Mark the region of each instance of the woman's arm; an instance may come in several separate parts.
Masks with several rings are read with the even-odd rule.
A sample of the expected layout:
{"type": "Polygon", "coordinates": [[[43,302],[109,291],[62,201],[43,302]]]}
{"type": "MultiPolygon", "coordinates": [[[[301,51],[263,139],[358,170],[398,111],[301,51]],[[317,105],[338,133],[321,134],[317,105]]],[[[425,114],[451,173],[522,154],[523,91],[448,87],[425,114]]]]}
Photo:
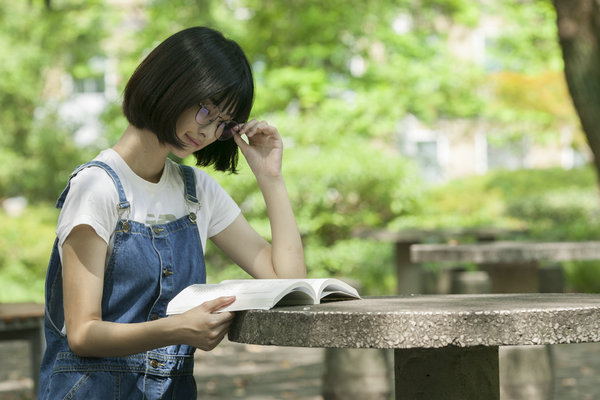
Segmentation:
{"type": "Polygon", "coordinates": [[[205,350],[211,350],[223,339],[233,318],[233,313],[212,313],[233,302],[235,298],[221,298],[208,302],[185,313],[149,322],[125,324],[103,321],[101,308],[105,262],[107,243],[88,225],[79,225],[73,229],[62,246],[64,311],[68,342],[73,352],[81,356],[105,357],[129,355],[173,344],[187,344],[205,350]]]}
{"type": "Polygon", "coordinates": [[[252,120],[244,125],[234,137],[253,172],[265,200],[272,233],[272,244],[268,243],[255,232],[241,214],[227,229],[212,238],[213,242],[251,275],[256,278],[301,278],[306,276],[306,270],[301,239],[282,174],[282,157],[283,147],[281,138],[276,128],[263,121],[252,120]],[[248,137],[248,144],[241,137],[242,133],[248,137]]]}

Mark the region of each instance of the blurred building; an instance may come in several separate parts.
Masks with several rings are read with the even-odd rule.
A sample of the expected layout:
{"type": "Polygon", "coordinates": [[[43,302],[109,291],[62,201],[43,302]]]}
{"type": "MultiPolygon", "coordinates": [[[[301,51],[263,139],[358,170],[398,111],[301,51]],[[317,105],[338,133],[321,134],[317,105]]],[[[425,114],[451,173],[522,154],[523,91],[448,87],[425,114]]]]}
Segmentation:
{"type": "MultiPolygon", "coordinates": [[[[78,146],[87,146],[103,138],[102,132],[103,126],[101,115],[109,103],[118,102],[121,95],[118,88],[122,78],[118,72],[118,59],[121,54],[132,51],[127,38],[139,31],[145,24],[146,17],[144,12],[145,0],[105,0],[119,15],[119,23],[111,30],[111,36],[102,44],[105,51],[105,56],[92,56],[88,62],[88,70],[84,77],[80,78],[68,74],[58,68],[50,74],[46,87],[45,96],[48,100],[48,104],[56,107],[59,116],[67,125],[75,127],[74,140],[78,146]]],[[[105,146],[110,144],[104,143],[100,146],[105,146]]]]}
{"type": "MultiPolygon", "coordinates": [[[[567,169],[578,167],[590,162],[592,155],[588,147],[584,145],[578,149],[573,146],[579,127],[573,124],[566,123],[560,126],[558,134],[559,140],[553,140],[545,144],[536,143],[525,134],[514,140],[494,140],[493,132],[498,130],[498,126],[494,126],[484,119],[441,119],[432,124],[425,124],[413,115],[407,115],[398,122],[396,133],[400,152],[416,160],[426,178],[433,182],[442,182],[450,179],[485,173],[494,169],[508,169],[561,167],[567,169]]],[[[476,28],[468,28],[463,26],[449,24],[443,28],[448,34],[448,47],[457,58],[469,61],[492,73],[498,70],[498,62],[487,50],[495,43],[503,28],[503,21],[491,16],[484,18],[476,28]]],[[[411,28],[403,18],[400,25],[403,32],[411,28]]]]}

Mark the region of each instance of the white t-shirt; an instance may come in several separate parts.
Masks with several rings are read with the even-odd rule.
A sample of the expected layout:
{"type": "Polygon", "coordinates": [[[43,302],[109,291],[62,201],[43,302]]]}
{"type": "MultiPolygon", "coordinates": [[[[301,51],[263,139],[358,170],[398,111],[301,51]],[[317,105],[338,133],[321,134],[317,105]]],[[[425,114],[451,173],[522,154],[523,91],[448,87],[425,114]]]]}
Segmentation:
{"type": "MultiPolygon", "coordinates": [[[[153,183],[147,181],[135,174],[117,152],[110,148],[101,152],[94,160],[104,162],[114,170],[120,179],[126,197],[130,204],[130,209],[125,214],[127,219],[143,223],[147,225],[163,224],[187,215],[190,211],[189,204],[185,198],[185,189],[182,176],[176,163],[169,159],[166,160],[165,167],[159,182],[153,183]]],[[[119,200],[117,189],[111,177],[100,167],[90,167],[82,170],[71,180],[69,191],[59,217],[57,227],[58,247],[62,260],[62,245],[73,228],[82,224],[91,226],[95,231],[108,245],[107,262],[113,248],[113,232],[119,219],[117,207],[119,200]]],[[[204,171],[194,167],[196,182],[196,196],[201,205],[194,210],[197,217],[196,222],[204,253],[207,239],[219,233],[232,223],[240,213],[240,208],[218,183],[204,171]]]]}

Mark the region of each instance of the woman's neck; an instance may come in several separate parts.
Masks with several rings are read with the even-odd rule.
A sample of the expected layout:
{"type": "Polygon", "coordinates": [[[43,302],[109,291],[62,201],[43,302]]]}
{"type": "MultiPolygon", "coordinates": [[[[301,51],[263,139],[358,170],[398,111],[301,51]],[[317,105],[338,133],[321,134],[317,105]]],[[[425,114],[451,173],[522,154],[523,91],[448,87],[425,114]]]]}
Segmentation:
{"type": "Polygon", "coordinates": [[[129,125],[125,130],[118,142],[112,148],[119,154],[132,170],[137,175],[150,182],[157,183],[160,179],[163,172],[166,159],[169,152],[168,148],[164,145],[159,143],[157,136],[148,130],[142,129],[129,125]]]}

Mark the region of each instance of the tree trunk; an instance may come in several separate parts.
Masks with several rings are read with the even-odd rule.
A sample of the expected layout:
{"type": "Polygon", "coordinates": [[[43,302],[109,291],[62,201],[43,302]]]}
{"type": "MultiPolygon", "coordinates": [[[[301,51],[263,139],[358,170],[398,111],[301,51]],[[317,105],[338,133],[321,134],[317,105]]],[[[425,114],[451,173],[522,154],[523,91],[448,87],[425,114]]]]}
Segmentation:
{"type": "Polygon", "coordinates": [[[594,157],[594,165],[596,169],[598,179],[600,179],[600,0],[553,0],[554,5],[557,12],[557,20],[559,40],[562,50],[565,67],[565,74],[568,87],[576,110],[579,116],[582,127],[594,157]]]}

